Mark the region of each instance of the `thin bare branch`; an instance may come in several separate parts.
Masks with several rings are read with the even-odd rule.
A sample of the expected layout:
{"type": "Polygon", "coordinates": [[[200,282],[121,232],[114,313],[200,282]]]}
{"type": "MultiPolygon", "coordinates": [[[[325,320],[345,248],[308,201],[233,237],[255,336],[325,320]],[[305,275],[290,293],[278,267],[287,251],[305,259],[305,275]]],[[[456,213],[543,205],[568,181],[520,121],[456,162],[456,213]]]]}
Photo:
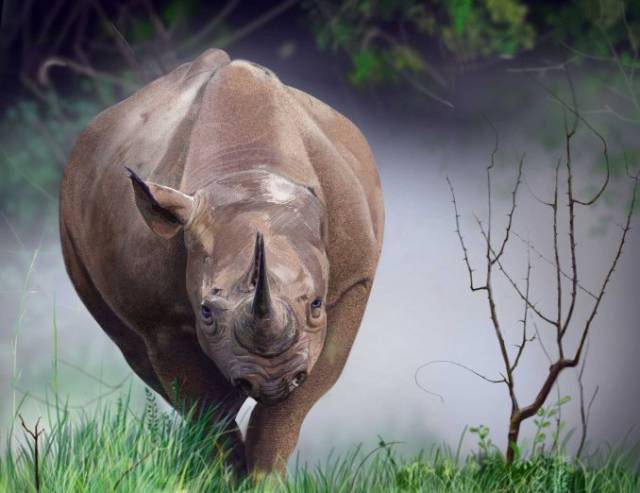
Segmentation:
{"type": "Polygon", "coordinates": [[[437,102],[451,109],[455,109],[454,104],[446,99],[438,95],[418,80],[411,76],[409,72],[405,70],[401,70],[399,73],[411,86],[419,92],[423,94],[437,102]]]}
{"type": "Polygon", "coordinates": [[[544,74],[551,71],[563,71],[567,69],[567,67],[577,61],[580,58],[576,55],[571,58],[561,63],[532,67],[508,68],[504,72],[513,73],[532,73],[544,74]]]}
{"type": "Polygon", "coordinates": [[[355,490],[354,486],[359,473],[366,462],[375,454],[380,450],[387,449],[394,445],[404,444],[407,442],[401,441],[384,442],[383,440],[380,440],[379,445],[374,449],[367,454],[361,461],[355,469],[351,481],[349,491],[353,491],[355,490]]]}
{"type": "Polygon", "coordinates": [[[59,56],[52,56],[43,61],[38,70],[37,74],[38,82],[46,87],[50,84],[49,73],[50,69],[57,66],[67,68],[78,74],[96,79],[100,79],[126,89],[126,85],[122,79],[113,76],[107,73],[99,71],[89,66],[83,65],[68,58],[59,56]]]}
{"type": "MultiPolygon", "coordinates": [[[[555,262],[548,258],[536,248],[534,244],[524,239],[516,230],[512,230],[512,234],[519,239],[524,243],[536,254],[538,258],[544,261],[550,265],[554,267],[556,266],[555,262]]],[[[597,299],[597,296],[591,291],[578,282],[578,288],[582,290],[586,294],[593,298],[593,299],[597,299]]],[[[560,271],[564,278],[571,281],[572,277],[563,270],[560,271]]]]}
{"type": "Polygon", "coordinates": [[[415,373],[416,380],[419,372],[423,369],[434,364],[449,364],[458,367],[467,371],[471,373],[485,381],[493,384],[506,383],[505,378],[496,379],[488,377],[477,371],[465,365],[455,361],[449,360],[432,360],[418,367],[415,373]]]}
{"type": "MultiPolygon", "coordinates": [[[[549,317],[543,314],[525,295],[516,283],[503,266],[499,259],[497,262],[499,268],[503,274],[512,286],[521,299],[526,302],[531,310],[540,318],[551,325],[556,326],[556,322],[549,317]]],[[[476,216],[476,220],[480,228],[481,232],[486,241],[488,237],[483,225],[481,221],[476,216]]]]}
{"type": "Polygon", "coordinates": [[[179,49],[181,51],[187,51],[198,46],[201,42],[205,41],[207,37],[211,36],[216,30],[239,4],[241,0],[230,0],[225,5],[218,13],[215,17],[214,17],[196,33],[188,39],[186,41],[179,49]]]}
{"type": "Polygon", "coordinates": [[[534,327],[536,335],[536,339],[537,339],[541,347],[541,348],[549,363],[551,365],[553,361],[548,350],[547,349],[545,345],[541,335],[539,331],[538,325],[534,322],[534,327]]]}
{"type": "Polygon", "coordinates": [[[273,19],[294,6],[300,0],[285,0],[266,12],[244,26],[236,30],[232,34],[218,40],[217,45],[221,47],[226,47],[236,42],[262,27],[273,19]]]}
{"type": "MultiPolygon", "coordinates": [[[[522,321],[522,339],[520,343],[513,363],[511,367],[511,371],[514,372],[524,351],[527,342],[533,341],[535,337],[527,338],[527,329],[529,306],[525,301],[524,306],[524,313],[522,321]]],[[[527,258],[527,267],[526,280],[525,297],[529,300],[530,290],[531,264],[529,249],[528,251],[527,258]]]]}
{"type": "Polygon", "coordinates": [[[523,181],[525,184],[532,197],[539,203],[546,206],[551,207],[553,206],[553,204],[549,202],[547,202],[543,200],[534,192],[527,179],[526,180],[526,175],[523,176],[523,181]]]}
{"type": "Polygon", "coordinates": [[[114,23],[110,20],[100,1],[101,0],[90,0],[93,7],[110,37],[113,39],[115,46],[122,57],[131,68],[139,81],[144,82],[147,78],[142,67],[138,61],[134,52],[126,39],[118,29],[114,23]]]}
{"type": "Polygon", "coordinates": [[[585,115],[600,115],[598,114],[610,115],[616,118],[621,121],[628,123],[640,123],[640,119],[634,118],[629,117],[622,114],[614,109],[609,105],[604,105],[601,109],[588,110],[581,112],[585,115]]]}
{"type": "Polygon", "coordinates": [[[635,207],[637,196],[637,192],[639,180],[639,176],[637,174],[633,180],[633,185],[632,196],[621,237],[618,244],[618,247],[610,268],[607,273],[592,310],[587,320],[577,349],[573,361],[578,362],[582,352],[589,333],[590,328],[604,295],[606,289],[614,271],[621,257],[628,233],[631,228],[631,221],[635,207]]]}
{"type": "Polygon", "coordinates": [[[558,219],[559,193],[559,176],[560,160],[558,160],[555,170],[554,190],[554,194],[552,206],[553,212],[553,242],[555,263],[556,277],[557,308],[556,331],[556,341],[560,359],[564,357],[564,352],[562,342],[562,291],[561,267],[559,255],[558,219]]]}
{"type": "Polygon", "coordinates": [[[113,491],[117,491],[120,484],[127,474],[128,474],[154,453],[162,450],[166,450],[167,447],[163,447],[162,449],[155,448],[143,456],[138,460],[129,466],[120,476],[115,482],[113,487],[113,491]]]}
{"type": "Polygon", "coordinates": [[[607,187],[610,180],[611,169],[608,151],[608,146],[606,140],[601,133],[592,126],[577,110],[577,109],[568,104],[547,87],[542,84],[539,85],[549,94],[551,98],[560,104],[566,109],[575,115],[577,119],[587,127],[600,141],[602,145],[602,151],[605,162],[605,174],[606,172],[604,183],[591,199],[583,201],[576,198],[574,198],[574,203],[586,206],[590,206],[597,202],[604,192],[607,187]]]}
{"type": "Polygon", "coordinates": [[[175,52],[172,47],[171,33],[165,26],[163,21],[157,12],[151,0],[143,0],[144,7],[155,30],[158,34],[162,48],[162,56],[155,57],[162,73],[167,73],[171,67],[177,64],[177,57],[175,52]],[[168,60],[169,66],[168,68],[163,60],[168,60]]]}
{"type": "Polygon", "coordinates": [[[70,362],[64,359],[60,359],[60,362],[64,365],[77,371],[83,375],[97,382],[102,386],[108,389],[116,390],[120,389],[128,377],[127,375],[124,380],[118,384],[110,384],[106,382],[102,379],[98,377],[87,371],[81,367],[70,362]]]}
{"type": "Polygon", "coordinates": [[[587,406],[585,408],[585,394],[583,380],[583,376],[586,364],[589,349],[589,345],[587,344],[582,362],[577,379],[579,388],[580,404],[581,428],[581,438],[576,453],[576,458],[580,459],[585,445],[588,431],[588,425],[592,406],[599,391],[599,386],[596,387],[587,406]]]}
{"type": "Polygon", "coordinates": [[[466,245],[465,244],[460,225],[460,216],[458,210],[457,203],[453,186],[448,176],[447,175],[446,180],[449,186],[452,198],[452,202],[454,207],[456,228],[456,232],[464,255],[464,260],[468,271],[470,283],[470,291],[486,290],[488,286],[474,286],[474,281],[473,274],[474,270],[471,266],[466,245]]]}
{"type": "Polygon", "coordinates": [[[522,181],[522,177],[523,165],[525,157],[524,153],[519,162],[517,176],[515,185],[512,191],[512,204],[507,216],[508,218],[507,225],[505,229],[505,235],[498,252],[490,262],[495,263],[502,255],[509,239],[512,225],[513,216],[515,212],[517,204],[517,196],[518,190],[522,181]]]}
{"type": "MultiPolygon", "coordinates": [[[[491,238],[492,224],[492,197],[491,174],[492,170],[495,166],[495,159],[499,146],[499,135],[491,120],[486,117],[485,118],[493,130],[495,135],[494,147],[491,153],[490,165],[486,168],[487,182],[488,232],[484,235],[486,242],[486,285],[487,299],[490,311],[490,316],[494,329],[495,336],[498,343],[506,374],[503,378],[508,388],[512,405],[512,409],[517,409],[518,405],[517,398],[515,394],[515,385],[511,362],[498,317],[492,283],[493,265],[491,255],[494,254],[491,238]]],[[[482,230],[482,222],[476,217],[481,230],[482,230]]],[[[517,181],[516,188],[519,186],[520,174],[517,181]]]]}

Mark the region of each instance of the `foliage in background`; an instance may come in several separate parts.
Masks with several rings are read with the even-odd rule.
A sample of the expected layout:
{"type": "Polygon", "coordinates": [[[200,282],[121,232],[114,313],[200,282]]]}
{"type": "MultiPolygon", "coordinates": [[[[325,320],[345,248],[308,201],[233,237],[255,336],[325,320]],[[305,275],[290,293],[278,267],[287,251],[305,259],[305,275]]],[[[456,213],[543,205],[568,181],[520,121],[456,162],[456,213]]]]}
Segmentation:
{"type": "Polygon", "coordinates": [[[2,7],[3,18],[0,33],[0,68],[6,75],[1,82],[17,86],[7,88],[19,96],[0,113],[0,218],[1,228],[19,229],[27,238],[56,222],[58,185],[66,160],[79,133],[98,112],[124,98],[136,89],[176,67],[179,63],[212,46],[224,48],[251,34],[294,5],[296,0],[286,0],[259,13],[246,24],[231,30],[228,18],[239,5],[240,1],[231,1],[221,8],[200,0],[93,1],[70,4],[64,0],[33,0],[29,2],[7,0],[2,7]],[[47,11],[47,16],[32,15],[38,10],[47,11]]]}
{"type": "Polygon", "coordinates": [[[49,103],[41,104],[33,100],[24,99],[17,102],[6,111],[0,121],[0,176],[0,208],[6,220],[36,232],[45,224],[54,224],[57,214],[57,190],[64,165],[78,134],[104,107],[116,101],[116,96],[111,86],[104,82],[83,80],[85,91],[78,97],[59,96],[52,90],[42,93],[49,103]]]}
{"type": "Polygon", "coordinates": [[[356,0],[345,2],[334,0],[321,0],[304,3],[319,48],[346,52],[353,63],[348,79],[356,86],[401,81],[407,82],[421,92],[446,104],[457,75],[500,59],[511,59],[531,49],[541,47],[548,41],[579,47],[588,54],[610,57],[610,44],[618,50],[623,64],[631,60],[637,51],[640,32],[640,3],[627,0],[574,0],[559,7],[553,2],[517,0],[436,0],[429,2],[414,0],[356,0]]]}

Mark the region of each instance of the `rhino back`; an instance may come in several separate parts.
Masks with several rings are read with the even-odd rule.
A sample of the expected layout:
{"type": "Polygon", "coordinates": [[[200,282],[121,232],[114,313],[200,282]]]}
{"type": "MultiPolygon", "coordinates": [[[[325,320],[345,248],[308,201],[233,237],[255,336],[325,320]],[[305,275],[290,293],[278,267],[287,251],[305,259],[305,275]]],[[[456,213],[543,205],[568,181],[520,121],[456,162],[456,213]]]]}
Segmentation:
{"type": "MultiPolygon", "coordinates": [[[[176,305],[176,276],[183,272],[184,256],[179,240],[167,241],[157,237],[146,227],[136,207],[124,166],[132,167],[142,178],[177,187],[181,181],[190,131],[198,111],[202,90],[215,71],[228,62],[228,56],[220,50],[209,50],[191,63],[184,64],[165,76],[151,83],[120,103],[100,113],[80,135],[65,169],[60,191],[60,212],[61,230],[73,240],[74,254],[92,277],[92,281],[107,303],[126,320],[136,307],[152,301],[156,304],[166,300],[167,306],[176,305]]],[[[159,308],[157,316],[168,316],[159,308]]],[[[180,312],[185,307],[176,307],[180,312]]]]}
{"type": "Polygon", "coordinates": [[[199,112],[191,133],[182,185],[182,190],[191,193],[223,175],[259,168],[275,172],[297,183],[313,187],[319,184],[308,156],[302,135],[306,129],[300,107],[285,85],[271,71],[254,63],[242,60],[235,60],[220,69],[204,88],[199,112]]]}

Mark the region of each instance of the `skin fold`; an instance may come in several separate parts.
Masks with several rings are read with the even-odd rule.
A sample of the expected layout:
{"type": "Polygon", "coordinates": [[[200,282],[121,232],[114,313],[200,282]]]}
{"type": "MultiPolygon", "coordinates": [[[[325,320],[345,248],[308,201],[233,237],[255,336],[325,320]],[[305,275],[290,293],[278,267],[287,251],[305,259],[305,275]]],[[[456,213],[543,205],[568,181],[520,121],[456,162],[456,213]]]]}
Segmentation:
{"type": "Polygon", "coordinates": [[[349,120],[312,96],[283,84],[270,70],[250,62],[230,59],[222,50],[209,50],[98,115],[80,135],[65,170],[60,191],[60,233],[66,269],[80,297],[139,377],[176,407],[180,403],[215,410],[215,419],[226,418],[230,459],[240,473],[282,471],[295,446],[305,416],[317,400],[337,381],[346,361],[364,313],[382,246],[384,215],[381,186],[373,157],[365,138],[349,120]],[[233,419],[248,395],[257,400],[244,441],[233,419]]]}

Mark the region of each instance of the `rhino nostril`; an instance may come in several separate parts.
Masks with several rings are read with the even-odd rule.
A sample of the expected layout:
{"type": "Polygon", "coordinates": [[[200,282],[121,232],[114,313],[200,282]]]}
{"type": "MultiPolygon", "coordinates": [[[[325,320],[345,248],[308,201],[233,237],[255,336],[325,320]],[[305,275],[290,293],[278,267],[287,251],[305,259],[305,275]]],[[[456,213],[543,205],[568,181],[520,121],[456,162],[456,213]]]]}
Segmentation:
{"type": "Polygon", "coordinates": [[[250,394],[252,390],[252,386],[250,382],[246,379],[243,378],[239,378],[234,380],[233,385],[236,389],[246,394],[250,394]]]}
{"type": "Polygon", "coordinates": [[[307,371],[301,371],[296,374],[296,375],[293,380],[293,385],[297,386],[301,385],[306,379],[307,375],[307,371]]]}

